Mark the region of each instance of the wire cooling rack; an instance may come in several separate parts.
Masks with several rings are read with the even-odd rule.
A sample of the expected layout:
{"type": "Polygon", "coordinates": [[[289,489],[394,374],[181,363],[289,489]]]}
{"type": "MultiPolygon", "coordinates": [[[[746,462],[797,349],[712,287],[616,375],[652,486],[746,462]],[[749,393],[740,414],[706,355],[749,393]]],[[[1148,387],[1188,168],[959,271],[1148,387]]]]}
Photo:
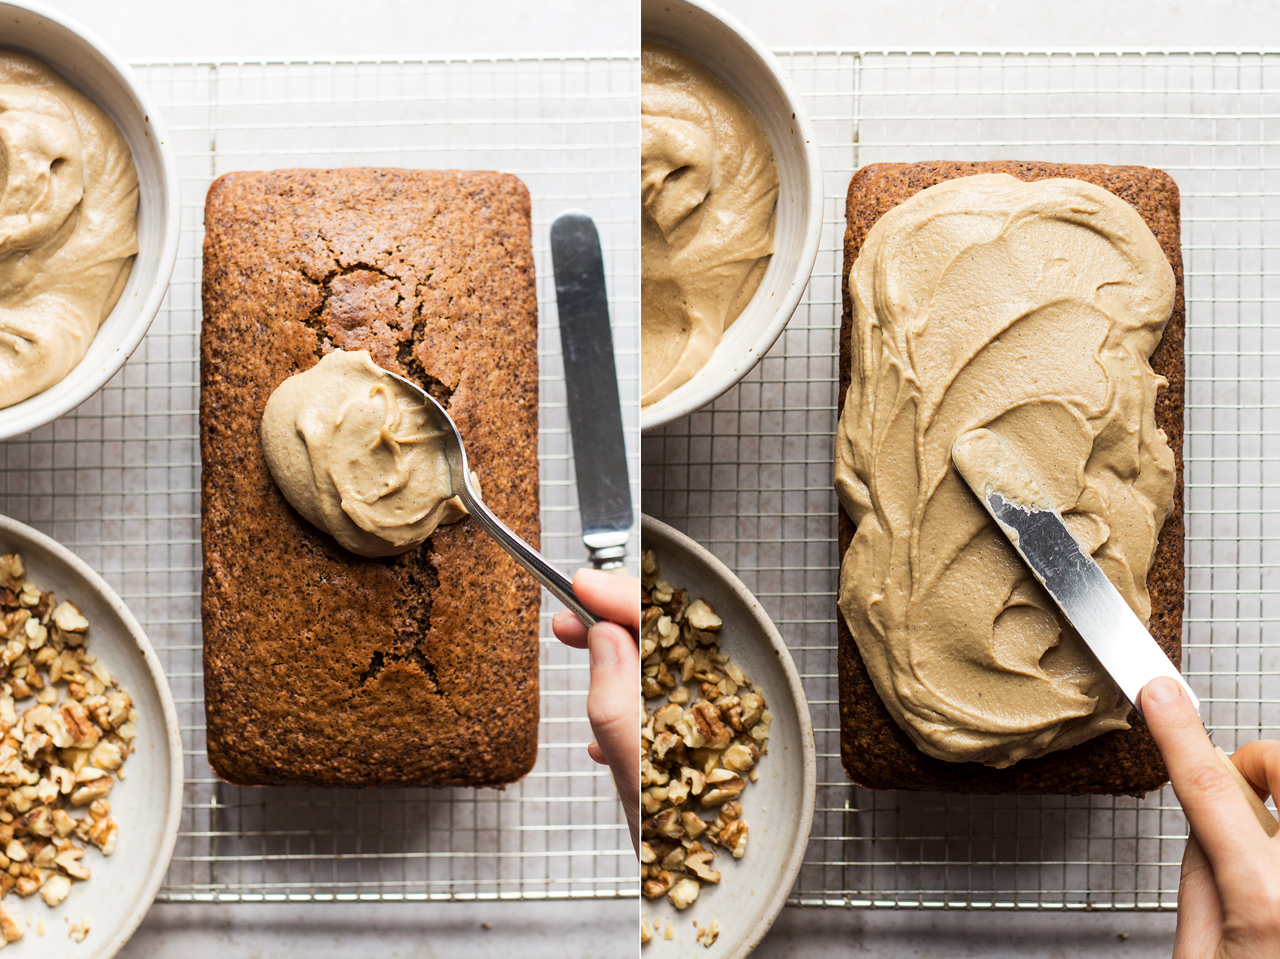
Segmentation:
{"type": "MultiPolygon", "coordinates": [[[[562,569],[586,562],[580,534],[548,242],[550,221],[567,207],[585,210],[597,220],[604,250],[625,425],[633,438],[638,430],[638,183],[637,62],[634,56],[407,61],[147,63],[135,68],[172,134],[183,191],[181,248],[169,295],[139,351],[101,392],[50,426],[0,445],[0,511],[35,526],[67,545],[103,574],[140,619],[167,670],[182,721],[186,782],[180,839],[160,898],[172,900],[443,899],[617,897],[638,894],[634,857],[612,781],[586,754],[586,654],[566,649],[550,635],[549,616],[559,603],[544,604],[541,635],[541,718],[538,765],[523,782],[504,791],[460,789],[248,789],[219,783],[205,761],[201,669],[198,402],[198,348],[203,200],[211,179],[228,171],[288,167],[383,166],[504,170],[519,175],[530,188],[540,316],[540,454],[542,549],[562,569]]],[[[628,459],[638,489],[636,444],[628,459]]]]}
{"type": "Polygon", "coordinates": [[[1186,825],[1170,788],[1143,799],[879,793],[851,786],[840,765],[836,675],[836,502],[832,489],[844,196],[853,171],[876,161],[1021,159],[1147,165],[1166,169],[1180,185],[1187,302],[1186,543],[1187,573],[1184,666],[1218,744],[1228,749],[1280,729],[1280,420],[1280,381],[1275,365],[1280,343],[1280,53],[781,51],[782,64],[807,103],[821,148],[827,198],[823,240],[808,291],[778,344],[741,384],[703,411],[641,439],[644,510],[686,531],[735,569],[773,618],[793,652],[812,708],[819,758],[818,798],[808,854],[790,898],[791,905],[1011,908],[1173,909],[1186,825]]]}

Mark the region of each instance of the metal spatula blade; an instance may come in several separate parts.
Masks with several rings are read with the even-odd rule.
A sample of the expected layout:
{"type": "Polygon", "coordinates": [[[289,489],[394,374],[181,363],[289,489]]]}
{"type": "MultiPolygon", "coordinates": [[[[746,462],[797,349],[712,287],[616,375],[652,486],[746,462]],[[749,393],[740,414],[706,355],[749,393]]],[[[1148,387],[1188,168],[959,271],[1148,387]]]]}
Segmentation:
{"type": "Polygon", "coordinates": [[[634,521],[618,387],[600,241],[594,222],[585,213],[565,212],[554,221],[550,233],[565,380],[583,537],[593,567],[625,573],[626,547],[634,521]]]}
{"type": "Polygon", "coordinates": [[[953,444],[952,459],[960,473],[1007,538],[1135,708],[1141,712],[1139,692],[1155,676],[1168,676],[1179,683],[1198,711],[1199,702],[1193,691],[1106,575],[1072,533],[1027,466],[1004,440],[990,430],[980,429],[961,434],[953,444]]]}
{"type": "MultiPolygon", "coordinates": [[[[1135,708],[1141,715],[1140,690],[1153,678],[1165,675],[1179,683],[1198,713],[1199,699],[1093,558],[1072,533],[1029,468],[1003,439],[989,429],[978,429],[960,435],[953,444],[951,460],[1013,546],[1135,708]]],[[[1277,833],[1277,822],[1223,750],[1215,747],[1217,756],[1234,777],[1261,827],[1271,836],[1277,833]]]]}

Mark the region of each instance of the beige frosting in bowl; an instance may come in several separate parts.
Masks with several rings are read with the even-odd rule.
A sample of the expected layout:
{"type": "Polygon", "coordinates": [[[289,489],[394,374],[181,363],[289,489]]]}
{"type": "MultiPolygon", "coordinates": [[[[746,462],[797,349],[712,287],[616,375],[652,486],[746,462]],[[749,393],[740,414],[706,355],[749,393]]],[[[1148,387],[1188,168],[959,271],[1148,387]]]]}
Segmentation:
{"type": "Polygon", "coordinates": [[[102,110],[43,63],[18,53],[0,52],[0,389],[0,407],[13,405],[58,383],[81,361],[101,324],[121,296],[138,248],[136,230],[138,179],[129,148],[116,126],[102,110]]]}
{"type": "Polygon", "coordinates": [[[1155,393],[1166,383],[1148,364],[1173,306],[1175,283],[1171,267],[1149,228],[1133,207],[1101,188],[1067,178],[1025,183],[1001,173],[950,180],[920,192],[882,217],[869,232],[848,281],[854,302],[852,378],[837,434],[835,480],[841,503],[858,528],[840,567],[839,606],[875,685],[891,714],[924,753],[945,760],[982,762],[998,767],[1065,748],[1127,723],[1129,705],[982,508],[951,463],[951,446],[959,434],[989,426],[1028,464],[1067,523],[1145,623],[1151,612],[1146,577],[1174,493],[1174,456],[1154,418],[1155,393]]]}
{"type": "Polygon", "coordinates": [[[652,405],[688,381],[709,361],[727,329],[746,307],[759,286],[772,254],[779,178],[768,136],[744,104],[701,64],[684,53],[650,40],[642,44],[642,134],[641,157],[642,238],[642,405],[652,405]]]}
{"type": "Polygon", "coordinates": [[[286,379],[268,399],[261,425],[261,440],[270,472],[287,499],[304,518],[332,535],[345,549],[369,557],[403,554],[427,539],[440,523],[456,522],[467,514],[452,489],[442,434],[430,424],[420,398],[374,364],[366,351],[332,351],[313,367],[286,379]]]}

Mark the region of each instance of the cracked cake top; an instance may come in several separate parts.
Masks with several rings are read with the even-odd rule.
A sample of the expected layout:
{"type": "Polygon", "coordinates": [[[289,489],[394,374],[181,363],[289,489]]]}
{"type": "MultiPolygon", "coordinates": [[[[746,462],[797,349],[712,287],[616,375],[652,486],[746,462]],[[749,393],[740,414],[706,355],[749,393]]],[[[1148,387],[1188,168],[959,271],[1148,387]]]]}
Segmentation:
{"type": "Polygon", "coordinates": [[[346,169],[233,173],[214,182],[206,200],[201,348],[203,623],[208,755],[217,774],[239,784],[312,785],[483,785],[515,781],[531,768],[536,754],[539,587],[471,522],[439,527],[424,544],[399,556],[370,559],[352,555],[289,506],[268,472],[257,433],[267,398],[280,383],[335,349],[367,351],[378,365],[418,381],[448,409],[463,435],[472,466],[484,479],[486,502],[520,537],[538,543],[537,324],[528,192],[514,176],[489,172],[346,169]]]}

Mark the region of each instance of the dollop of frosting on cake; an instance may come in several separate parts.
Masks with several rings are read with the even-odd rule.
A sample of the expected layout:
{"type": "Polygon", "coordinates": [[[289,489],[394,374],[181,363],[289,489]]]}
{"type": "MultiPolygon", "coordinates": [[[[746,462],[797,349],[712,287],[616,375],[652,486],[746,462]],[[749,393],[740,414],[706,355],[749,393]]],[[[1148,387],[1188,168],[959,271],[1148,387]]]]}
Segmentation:
{"type": "Polygon", "coordinates": [[[419,397],[375,364],[367,351],[333,350],[312,367],[285,380],[268,398],[261,425],[262,446],[271,475],[289,502],[309,522],[332,535],[345,548],[365,557],[403,554],[426,540],[441,523],[455,522],[468,514],[452,488],[442,432],[433,426],[419,397]]]}

